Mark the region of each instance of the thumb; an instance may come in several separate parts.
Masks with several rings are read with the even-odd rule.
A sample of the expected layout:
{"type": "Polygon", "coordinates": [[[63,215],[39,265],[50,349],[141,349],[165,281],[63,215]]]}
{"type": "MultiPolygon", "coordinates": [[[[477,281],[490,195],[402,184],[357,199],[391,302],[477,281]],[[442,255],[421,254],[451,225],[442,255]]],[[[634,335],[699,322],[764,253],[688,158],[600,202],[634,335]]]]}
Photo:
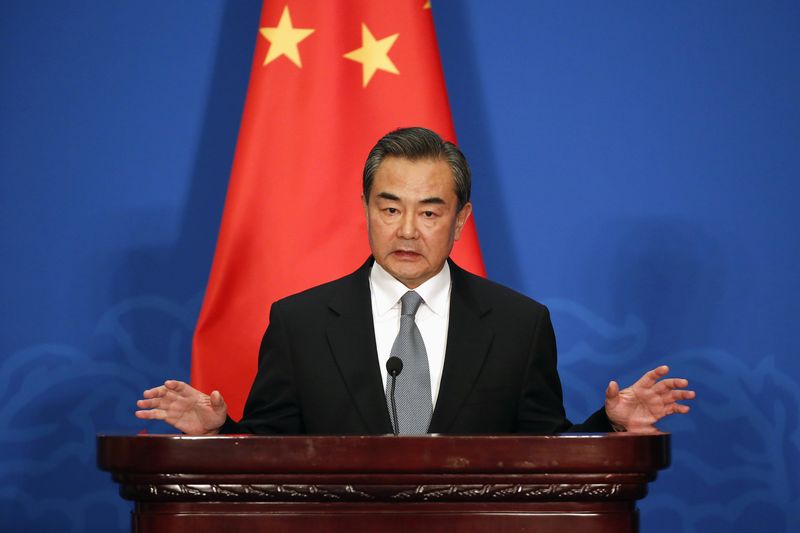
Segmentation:
{"type": "Polygon", "coordinates": [[[225,408],[225,402],[220,392],[215,390],[211,393],[210,398],[211,405],[215,410],[219,410],[221,408],[225,408]]]}
{"type": "Polygon", "coordinates": [[[617,382],[612,380],[609,383],[605,392],[606,400],[612,400],[618,396],[619,392],[619,386],[617,382]]]}

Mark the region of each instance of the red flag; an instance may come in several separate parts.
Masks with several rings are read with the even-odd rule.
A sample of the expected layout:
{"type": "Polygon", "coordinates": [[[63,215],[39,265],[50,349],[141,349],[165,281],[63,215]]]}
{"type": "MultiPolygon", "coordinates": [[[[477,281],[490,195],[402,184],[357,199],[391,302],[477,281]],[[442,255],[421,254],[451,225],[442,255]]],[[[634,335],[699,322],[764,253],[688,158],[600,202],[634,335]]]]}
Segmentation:
{"type": "MultiPolygon", "coordinates": [[[[275,300],[352,272],[370,255],[361,200],[361,171],[369,150],[382,135],[399,127],[420,125],[438,132],[444,139],[455,140],[429,3],[422,0],[382,2],[371,1],[264,1],[249,85],[218,241],[208,285],[193,342],[192,385],[207,392],[217,388],[226,399],[231,417],[239,418],[256,369],[259,344],[267,324],[269,307],[275,300]]],[[[470,220],[451,256],[460,266],[479,274],[484,274],[476,233],[470,220]]]]}

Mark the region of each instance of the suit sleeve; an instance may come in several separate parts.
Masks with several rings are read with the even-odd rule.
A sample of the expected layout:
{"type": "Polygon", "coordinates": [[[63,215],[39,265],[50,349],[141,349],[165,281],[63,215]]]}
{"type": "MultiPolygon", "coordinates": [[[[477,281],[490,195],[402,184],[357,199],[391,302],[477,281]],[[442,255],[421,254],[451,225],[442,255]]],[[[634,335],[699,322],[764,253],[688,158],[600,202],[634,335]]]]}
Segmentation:
{"type": "Polygon", "coordinates": [[[563,395],[561,383],[557,368],[557,352],[555,336],[549,312],[545,306],[537,321],[528,354],[528,361],[517,421],[517,429],[518,433],[537,434],[551,434],[567,432],[610,432],[612,429],[604,410],[597,411],[582,424],[574,425],[567,419],[563,405],[563,395]]]}
{"type": "Polygon", "coordinates": [[[243,433],[266,435],[293,434],[305,434],[296,384],[296,377],[292,362],[291,346],[282,315],[280,303],[276,303],[272,307],[270,314],[270,322],[262,341],[259,353],[258,370],[245,405],[242,419],[235,423],[230,417],[219,431],[224,434],[243,433]]]}

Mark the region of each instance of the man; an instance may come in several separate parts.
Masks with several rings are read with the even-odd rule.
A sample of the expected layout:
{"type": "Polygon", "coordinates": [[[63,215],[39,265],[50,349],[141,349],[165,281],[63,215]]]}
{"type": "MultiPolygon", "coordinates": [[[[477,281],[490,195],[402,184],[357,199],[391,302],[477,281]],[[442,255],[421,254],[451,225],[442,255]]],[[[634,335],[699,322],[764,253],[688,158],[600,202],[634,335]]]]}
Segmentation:
{"type": "Polygon", "coordinates": [[[669,372],[666,366],[657,367],[624,391],[613,381],[607,386],[605,406],[580,425],[572,425],[565,416],[556,364],[555,339],[547,308],[529,298],[460,269],[447,258],[470,215],[470,172],[462,152],[433,132],[422,128],[405,128],[386,134],[370,152],[364,168],[362,197],[372,256],[356,273],[274,303],[259,355],[259,367],[240,422],[229,419],[222,396],[216,390],[208,396],[181,382],[169,380],[164,385],[145,391],[136,414],[139,418],[164,420],[187,434],[200,435],[227,433],[288,434],[385,434],[397,429],[403,434],[438,433],[462,434],[511,433],[547,434],[568,431],[657,431],[654,424],[665,415],[689,412],[689,407],[676,402],[695,397],[684,378],[661,379],[669,372]],[[406,367],[396,376],[397,414],[390,407],[392,380],[384,366],[391,356],[399,357],[406,367]]]}

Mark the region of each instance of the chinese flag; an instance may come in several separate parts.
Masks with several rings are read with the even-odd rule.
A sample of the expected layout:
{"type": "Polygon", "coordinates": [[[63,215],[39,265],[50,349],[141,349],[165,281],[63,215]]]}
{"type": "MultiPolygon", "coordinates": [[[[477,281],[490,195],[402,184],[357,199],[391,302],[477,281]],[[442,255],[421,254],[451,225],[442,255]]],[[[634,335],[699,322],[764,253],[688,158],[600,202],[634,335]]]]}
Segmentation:
{"type": "MultiPolygon", "coordinates": [[[[192,384],[201,391],[221,390],[233,418],[239,419],[257,367],[257,355],[272,301],[347,274],[359,267],[370,254],[361,199],[361,171],[369,150],[382,135],[396,128],[416,125],[430,128],[449,140],[455,140],[429,3],[424,0],[264,1],[249,85],[214,261],[193,342],[192,384]]],[[[475,230],[471,220],[451,256],[459,265],[483,276],[484,272],[475,230]]]]}

